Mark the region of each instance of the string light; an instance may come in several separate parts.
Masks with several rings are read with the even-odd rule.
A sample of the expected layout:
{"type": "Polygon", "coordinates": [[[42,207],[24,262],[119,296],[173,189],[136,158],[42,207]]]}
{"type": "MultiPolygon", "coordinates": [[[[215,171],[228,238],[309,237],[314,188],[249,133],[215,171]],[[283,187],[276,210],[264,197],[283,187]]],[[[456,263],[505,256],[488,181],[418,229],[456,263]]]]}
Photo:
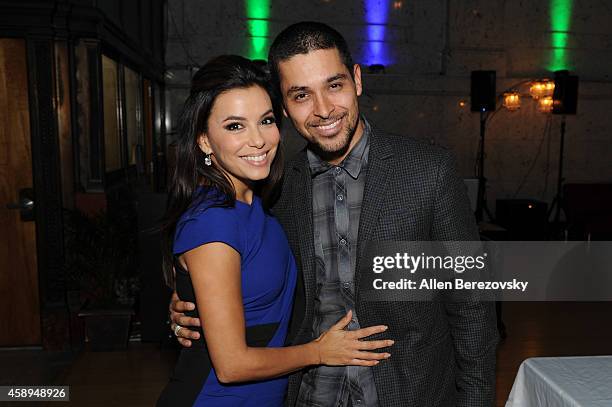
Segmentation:
{"type": "Polygon", "coordinates": [[[541,80],[532,82],[529,92],[533,99],[538,99],[544,97],[552,96],[554,91],[555,85],[553,80],[547,79],[543,79],[541,80]]]}
{"type": "Polygon", "coordinates": [[[538,110],[543,113],[551,113],[553,109],[553,97],[551,96],[546,96],[539,99],[538,100],[538,110]]]}
{"type": "Polygon", "coordinates": [[[503,94],[503,105],[507,110],[511,111],[515,111],[519,109],[521,105],[521,102],[519,93],[515,91],[511,91],[513,92],[507,92],[503,94]]]}

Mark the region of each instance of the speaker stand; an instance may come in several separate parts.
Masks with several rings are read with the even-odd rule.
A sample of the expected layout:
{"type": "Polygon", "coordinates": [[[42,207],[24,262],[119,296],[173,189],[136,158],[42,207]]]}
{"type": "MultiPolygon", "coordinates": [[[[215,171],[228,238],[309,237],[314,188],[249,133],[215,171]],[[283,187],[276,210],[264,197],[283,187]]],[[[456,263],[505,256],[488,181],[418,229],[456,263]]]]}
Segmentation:
{"type": "Polygon", "coordinates": [[[486,112],[482,111],[480,113],[480,138],[479,155],[478,178],[479,182],[478,185],[478,189],[476,213],[476,218],[479,223],[484,219],[483,212],[487,214],[489,220],[493,221],[493,217],[488,207],[486,197],[486,179],[484,175],[485,145],[486,119],[486,112]]]}
{"type": "Polygon", "coordinates": [[[563,180],[564,182],[563,173],[564,149],[564,141],[566,129],[566,116],[563,114],[560,129],[560,146],[558,170],[557,191],[546,218],[549,219],[554,209],[555,213],[553,224],[555,233],[559,236],[561,229],[560,220],[560,216],[563,205],[563,180]]]}

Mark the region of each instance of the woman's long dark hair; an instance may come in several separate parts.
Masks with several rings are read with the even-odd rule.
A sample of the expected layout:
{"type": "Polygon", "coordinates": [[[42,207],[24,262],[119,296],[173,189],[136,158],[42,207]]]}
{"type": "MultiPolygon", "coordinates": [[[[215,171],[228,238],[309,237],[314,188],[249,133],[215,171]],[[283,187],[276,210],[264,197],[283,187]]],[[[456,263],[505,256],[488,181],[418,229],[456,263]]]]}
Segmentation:
{"type": "MultiPolygon", "coordinates": [[[[279,128],[282,118],[282,109],[279,98],[266,72],[256,63],[237,55],[224,55],[215,58],[206,63],[193,77],[189,96],[186,100],[178,121],[178,138],[176,144],[176,165],[169,188],[167,208],[162,227],[164,244],[163,253],[163,267],[165,280],[170,287],[174,287],[174,267],[173,244],[177,222],[185,211],[197,205],[204,194],[195,197],[197,188],[202,185],[219,190],[221,199],[214,202],[214,206],[230,207],[235,205],[235,190],[230,180],[221,169],[214,164],[210,166],[203,165],[205,156],[198,144],[199,137],[208,130],[208,121],[214,102],[219,95],[232,89],[259,86],[267,92],[272,102],[276,124],[279,128]]],[[[276,185],[282,177],[283,165],[282,149],[279,143],[269,176],[255,185],[255,193],[260,194],[266,206],[276,185]]]]}

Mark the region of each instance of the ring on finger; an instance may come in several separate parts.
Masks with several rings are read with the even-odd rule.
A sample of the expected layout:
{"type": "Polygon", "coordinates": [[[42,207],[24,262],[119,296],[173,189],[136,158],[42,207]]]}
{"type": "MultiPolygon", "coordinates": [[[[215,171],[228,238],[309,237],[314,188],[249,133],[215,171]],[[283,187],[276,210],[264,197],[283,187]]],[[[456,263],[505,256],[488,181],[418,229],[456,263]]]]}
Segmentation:
{"type": "Polygon", "coordinates": [[[176,325],[174,329],[174,333],[176,337],[179,337],[179,333],[180,329],[184,328],[183,327],[177,324],[176,325]]]}

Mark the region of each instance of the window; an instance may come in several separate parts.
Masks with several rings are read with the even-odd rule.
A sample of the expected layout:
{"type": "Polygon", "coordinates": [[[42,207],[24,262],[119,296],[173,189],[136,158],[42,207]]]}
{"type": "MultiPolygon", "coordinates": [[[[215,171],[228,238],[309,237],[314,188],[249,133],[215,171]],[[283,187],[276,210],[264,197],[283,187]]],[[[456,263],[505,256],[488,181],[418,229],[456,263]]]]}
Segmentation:
{"type": "Polygon", "coordinates": [[[138,73],[126,67],[124,71],[125,73],[125,117],[126,129],[127,151],[127,161],[128,165],[137,165],[142,173],[143,159],[143,132],[142,119],[143,115],[142,102],[142,90],[140,76],[138,73]]]}
{"type": "Polygon", "coordinates": [[[118,72],[117,62],[103,55],[102,57],[103,101],[104,130],[105,162],[105,169],[107,173],[122,168],[121,149],[121,137],[119,115],[118,72]]]}

